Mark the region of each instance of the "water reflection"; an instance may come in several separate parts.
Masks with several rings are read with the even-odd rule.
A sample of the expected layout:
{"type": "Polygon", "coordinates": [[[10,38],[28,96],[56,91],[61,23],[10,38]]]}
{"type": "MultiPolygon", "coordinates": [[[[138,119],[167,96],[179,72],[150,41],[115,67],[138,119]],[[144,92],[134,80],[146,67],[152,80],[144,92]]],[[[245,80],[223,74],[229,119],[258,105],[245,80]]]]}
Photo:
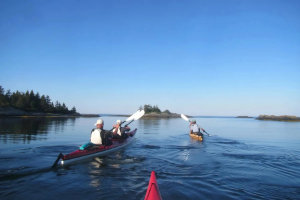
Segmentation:
{"type": "Polygon", "coordinates": [[[156,118],[151,119],[145,118],[147,119],[142,119],[137,121],[138,125],[138,129],[144,131],[144,134],[159,134],[160,130],[164,130],[169,126],[170,120],[171,119],[154,119],[156,118]]]}
{"type": "Polygon", "coordinates": [[[47,135],[50,131],[59,132],[64,132],[65,124],[68,123],[72,126],[74,126],[76,118],[55,118],[35,117],[33,118],[0,118],[0,142],[4,144],[11,143],[17,144],[18,143],[30,143],[30,141],[39,140],[47,140],[47,135]]]}
{"type": "Polygon", "coordinates": [[[137,121],[139,126],[143,129],[148,130],[158,130],[160,128],[161,124],[161,120],[157,119],[142,119],[138,121],[137,121]]]}

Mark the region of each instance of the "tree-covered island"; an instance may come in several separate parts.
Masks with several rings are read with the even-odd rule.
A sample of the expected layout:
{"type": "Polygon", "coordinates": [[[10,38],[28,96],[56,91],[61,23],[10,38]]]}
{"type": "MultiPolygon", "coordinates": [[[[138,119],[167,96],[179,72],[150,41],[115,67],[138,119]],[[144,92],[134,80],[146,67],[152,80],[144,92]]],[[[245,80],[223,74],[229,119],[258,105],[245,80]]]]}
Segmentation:
{"type": "Polygon", "coordinates": [[[61,103],[57,101],[54,104],[51,100],[49,96],[41,95],[37,92],[36,94],[34,91],[19,92],[21,91],[12,92],[9,90],[5,91],[5,89],[0,85],[0,116],[83,116],[77,112],[75,106],[70,109],[64,104],[66,103],[61,103]]]}
{"type": "Polygon", "coordinates": [[[148,104],[143,105],[145,106],[140,106],[140,109],[144,109],[145,113],[146,114],[142,117],[145,118],[179,118],[180,116],[179,114],[175,113],[173,113],[168,110],[161,111],[158,107],[159,106],[152,106],[148,104]]]}

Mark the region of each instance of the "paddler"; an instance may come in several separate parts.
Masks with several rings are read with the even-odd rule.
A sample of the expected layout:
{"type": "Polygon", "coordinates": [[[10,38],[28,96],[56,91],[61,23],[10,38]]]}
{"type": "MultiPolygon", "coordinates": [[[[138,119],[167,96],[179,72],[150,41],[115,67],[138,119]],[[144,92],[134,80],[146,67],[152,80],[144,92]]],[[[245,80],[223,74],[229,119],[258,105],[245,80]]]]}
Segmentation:
{"type": "Polygon", "coordinates": [[[200,130],[203,130],[201,131],[205,132],[205,130],[199,126],[196,122],[196,120],[191,120],[190,125],[190,134],[194,134],[199,136],[203,136],[203,135],[200,130]]]}
{"type": "Polygon", "coordinates": [[[119,139],[123,138],[127,138],[129,136],[125,133],[130,130],[130,127],[126,126],[125,127],[121,127],[121,120],[117,120],[115,125],[113,125],[113,138],[119,139]]]}
{"type": "Polygon", "coordinates": [[[111,138],[111,132],[107,131],[103,129],[104,127],[104,122],[100,117],[95,124],[96,128],[92,129],[91,134],[91,143],[95,144],[96,145],[103,145],[108,146],[112,144],[111,138]]]}

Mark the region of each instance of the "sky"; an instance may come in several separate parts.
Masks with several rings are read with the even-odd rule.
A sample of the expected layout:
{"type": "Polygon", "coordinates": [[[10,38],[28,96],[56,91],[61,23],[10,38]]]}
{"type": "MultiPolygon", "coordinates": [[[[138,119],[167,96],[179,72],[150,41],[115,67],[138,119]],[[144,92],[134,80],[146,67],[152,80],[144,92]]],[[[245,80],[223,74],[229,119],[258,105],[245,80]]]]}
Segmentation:
{"type": "Polygon", "coordinates": [[[134,112],[142,105],[147,104],[156,105],[162,110],[168,109],[173,112],[192,115],[227,116],[245,115],[254,116],[261,114],[285,115],[300,115],[300,0],[190,0],[186,1],[130,0],[56,0],[50,1],[30,0],[26,1],[12,0],[0,0],[0,85],[5,89],[24,91],[31,90],[50,96],[52,101],[64,102],[70,108],[75,106],[79,113],[96,113],[129,114],[134,112]]]}

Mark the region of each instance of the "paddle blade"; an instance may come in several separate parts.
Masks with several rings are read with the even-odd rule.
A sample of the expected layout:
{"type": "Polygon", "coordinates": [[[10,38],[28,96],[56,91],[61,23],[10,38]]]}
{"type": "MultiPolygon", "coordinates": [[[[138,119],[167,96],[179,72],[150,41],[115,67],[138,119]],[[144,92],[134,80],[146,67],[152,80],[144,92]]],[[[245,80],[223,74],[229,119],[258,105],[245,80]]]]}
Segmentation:
{"type": "Polygon", "coordinates": [[[126,121],[136,120],[142,117],[144,114],[145,113],[144,110],[138,110],[138,111],[125,120],[126,121]]]}
{"type": "Polygon", "coordinates": [[[184,119],[184,120],[189,122],[190,120],[183,114],[181,114],[181,118],[184,119]]]}
{"type": "Polygon", "coordinates": [[[140,112],[136,115],[135,115],[133,120],[137,120],[141,118],[145,113],[145,111],[144,110],[140,110],[140,112]]]}
{"type": "Polygon", "coordinates": [[[135,116],[139,114],[140,112],[140,110],[139,110],[133,114],[124,121],[129,121],[134,120],[135,116]]]}

